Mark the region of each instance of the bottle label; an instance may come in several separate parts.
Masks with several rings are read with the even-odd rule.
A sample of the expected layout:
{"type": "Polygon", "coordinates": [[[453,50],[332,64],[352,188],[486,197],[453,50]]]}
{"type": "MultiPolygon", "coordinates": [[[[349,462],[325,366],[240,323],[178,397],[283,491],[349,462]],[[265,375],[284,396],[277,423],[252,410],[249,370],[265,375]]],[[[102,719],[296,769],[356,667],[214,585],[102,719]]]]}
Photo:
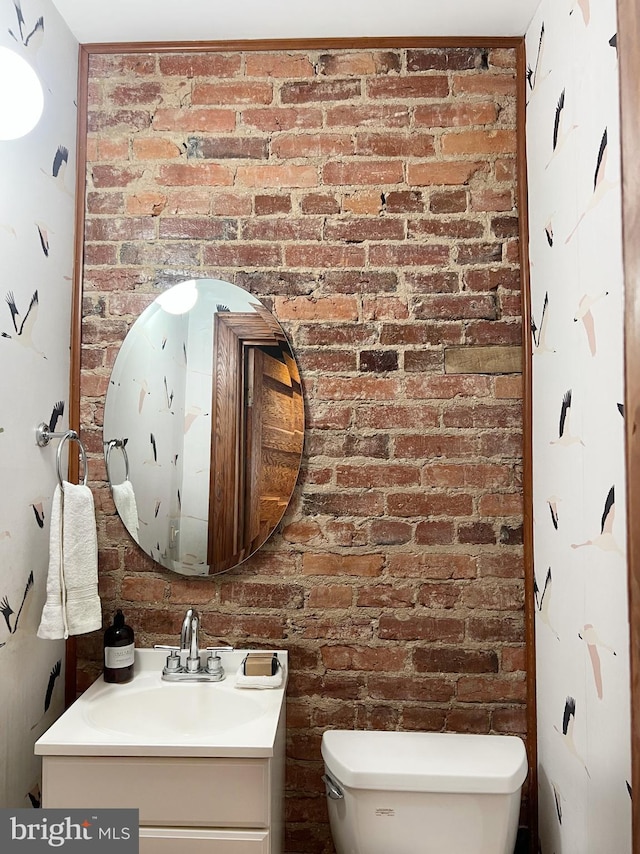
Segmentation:
{"type": "Polygon", "coordinates": [[[115,647],[108,646],[104,648],[104,659],[105,667],[114,669],[127,667],[134,664],[134,656],[135,644],[132,643],[125,646],[115,647]]]}

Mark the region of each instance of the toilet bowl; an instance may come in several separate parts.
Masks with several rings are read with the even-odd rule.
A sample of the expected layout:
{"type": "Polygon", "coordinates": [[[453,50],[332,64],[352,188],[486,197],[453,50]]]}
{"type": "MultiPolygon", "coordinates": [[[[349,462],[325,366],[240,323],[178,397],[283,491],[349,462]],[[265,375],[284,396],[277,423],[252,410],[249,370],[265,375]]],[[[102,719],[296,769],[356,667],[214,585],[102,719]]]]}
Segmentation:
{"type": "Polygon", "coordinates": [[[513,854],[518,827],[521,788],[527,774],[526,752],[522,740],[512,736],[436,733],[329,730],[322,736],[322,750],[330,825],[337,854],[513,854]]]}

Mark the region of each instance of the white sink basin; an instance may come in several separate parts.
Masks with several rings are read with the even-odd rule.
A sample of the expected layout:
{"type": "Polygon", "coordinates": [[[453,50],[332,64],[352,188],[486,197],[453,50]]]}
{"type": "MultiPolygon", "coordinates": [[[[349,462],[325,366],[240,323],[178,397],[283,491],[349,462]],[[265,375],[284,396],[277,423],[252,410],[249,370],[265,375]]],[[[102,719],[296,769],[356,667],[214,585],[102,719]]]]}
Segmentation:
{"type": "Polygon", "coordinates": [[[264,704],[251,697],[251,692],[225,690],[220,686],[203,683],[144,684],[143,679],[138,681],[136,688],[122,693],[108,690],[98,693],[85,706],[86,719],[92,726],[127,735],[133,734],[163,736],[179,731],[184,737],[208,737],[213,732],[251,725],[267,712],[264,704]]]}
{"type": "MultiPolygon", "coordinates": [[[[167,652],[159,650],[136,650],[133,681],[122,685],[108,684],[100,677],[53,725],[36,743],[35,754],[115,755],[248,756],[271,756],[279,718],[284,714],[285,683],[278,689],[256,690],[235,687],[235,674],[248,649],[220,653],[227,678],[217,683],[166,682],[160,678],[167,652]]],[[[287,673],[287,652],[278,652],[279,659],[287,673]]]]}

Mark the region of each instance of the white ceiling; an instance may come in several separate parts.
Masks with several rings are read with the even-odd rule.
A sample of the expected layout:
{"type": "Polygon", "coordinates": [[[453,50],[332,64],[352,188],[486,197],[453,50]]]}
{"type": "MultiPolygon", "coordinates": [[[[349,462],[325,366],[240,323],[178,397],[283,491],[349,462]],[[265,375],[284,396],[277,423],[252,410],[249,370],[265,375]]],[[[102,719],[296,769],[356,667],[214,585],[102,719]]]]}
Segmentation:
{"type": "Polygon", "coordinates": [[[77,0],[52,0],[80,43],[190,41],[198,41],[375,36],[522,36],[541,0],[230,0],[226,3],[219,0],[77,0]]]}

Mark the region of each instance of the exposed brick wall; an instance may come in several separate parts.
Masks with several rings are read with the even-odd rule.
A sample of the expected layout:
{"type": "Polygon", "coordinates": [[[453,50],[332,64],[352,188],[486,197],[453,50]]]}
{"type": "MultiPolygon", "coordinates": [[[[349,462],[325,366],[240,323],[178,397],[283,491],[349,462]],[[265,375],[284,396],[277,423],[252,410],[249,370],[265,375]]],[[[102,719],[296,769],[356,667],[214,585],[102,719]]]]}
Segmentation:
{"type": "MultiPolygon", "coordinates": [[[[90,70],[81,416],[98,506],[102,593],[106,610],[122,604],[142,644],[176,641],[185,604],[198,605],[208,641],[287,647],[291,655],[288,712],[287,851],[330,851],[320,776],[320,736],[327,726],[525,733],[525,675],[521,530],[521,395],[519,375],[444,374],[446,348],[519,345],[521,332],[515,173],[515,58],[512,50],[440,49],[93,55],[90,70]],[[115,354],[132,321],[162,288],[191,275],[225,278],[254,292],[279,318],[292,340],[304,381],[307,425],[304,461],[294,499],[279,529],[263,549],[239,569],[216,579],[189,580],[162,571],[133,546],[113,511],[100,458],[103,399],[115,354]]],[[[101,638],[97,635],[79,640],[81,686],[100,668],[101,638]]]]}

